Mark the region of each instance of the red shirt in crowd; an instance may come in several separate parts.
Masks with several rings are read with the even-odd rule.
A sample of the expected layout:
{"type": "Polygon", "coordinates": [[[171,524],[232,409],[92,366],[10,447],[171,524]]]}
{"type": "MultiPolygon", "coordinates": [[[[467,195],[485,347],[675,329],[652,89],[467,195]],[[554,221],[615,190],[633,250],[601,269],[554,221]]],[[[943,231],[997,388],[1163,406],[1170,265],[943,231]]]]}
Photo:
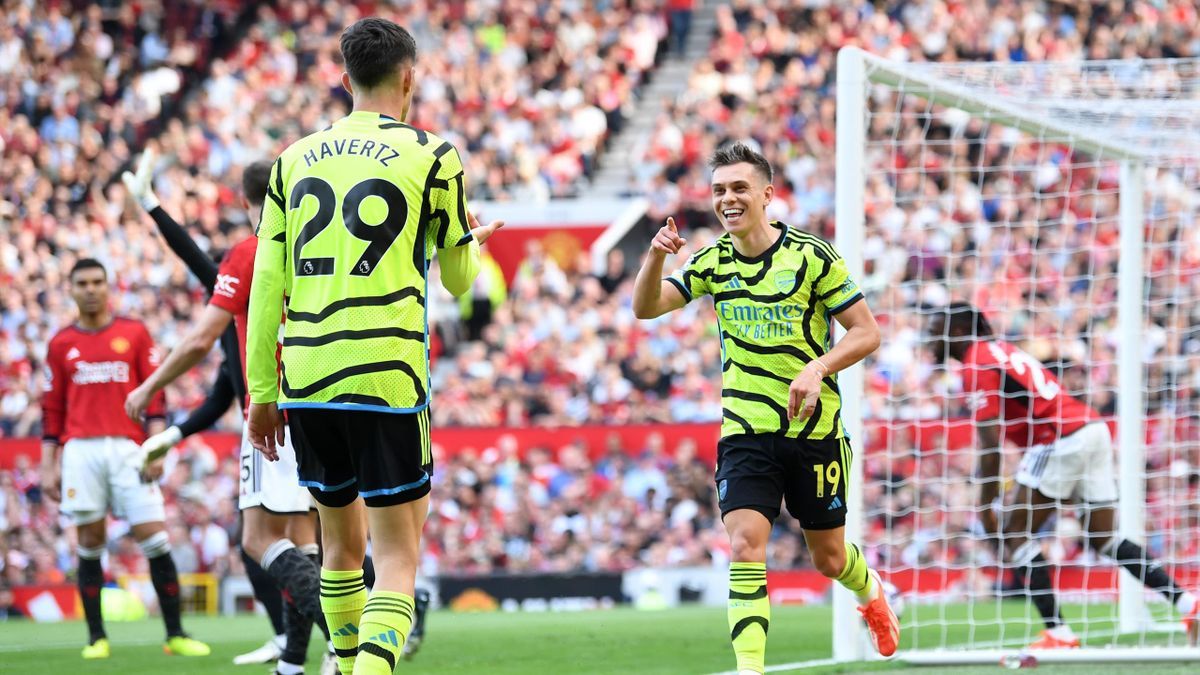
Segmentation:
{"type": "Polygon", "coordinates": [[[980,422],[1002,418],[1003,437],[1021,447],[1050,443],[1074,432],[1086,424],[1100,419],[1099,413],[1089,406],[1063,392],[1059,383],[1052,373],[1033,357],[1010,344],[999,340],[980,340],[972,344],[964,358],[962,375],[965,390],[970,394],[974,420],[980,422]]]}
{"type": "MultiPolygon", "coordinates": [[[[149,377],[159,364],[160,359],[150,334],[139,320],[116,316],[108,325],[98,330],[87,330],[75,325],[62,329],[50,340],[46,360],[44,394],[42,399],[44,438],[48,441],[63,443],[73,438],[124,437],[140,443],[147,437],[142,425],[129,419],[124,410],[126,396],[149,377]]],[[[151,400],[146,412],[149,417],[163,417],[165,410],[165,395],[161,392],[151,400]]]]}

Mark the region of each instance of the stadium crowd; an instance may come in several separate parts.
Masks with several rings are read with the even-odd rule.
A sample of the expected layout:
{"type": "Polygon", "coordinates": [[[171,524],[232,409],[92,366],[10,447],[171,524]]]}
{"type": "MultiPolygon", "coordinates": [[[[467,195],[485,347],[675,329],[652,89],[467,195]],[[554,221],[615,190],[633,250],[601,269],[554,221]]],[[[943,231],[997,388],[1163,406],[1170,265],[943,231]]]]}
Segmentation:
{"type": "MultiPolygon", "coordinates": [[[[67,14],[50,6],[6,0],[0,39],[0,219],[13,236],[0,238],[0,434],[37,435],[37,376],[46,341],[73,314],[62,273],[81,250],[96,254],[116,271],[118,308],[145,321],[162,346],[170,348],[203,303],[202,295],[112,178],[141,147],[155,146],[163,158],[155,188],[167,210],[189,225],[203,247],[217,255],[249,231],[235,189],[243,165],[340,116],[348,108],[337,88],[336,33],[359,15],[357,5],[298,0],[248,10],[233,2],[195,16],[97,5],[67,14]],[[240,11],[249,27],[236,52],[213,54],[240,11]],[[207,73],[203,85],[183,98],[177,66],[207,73]]],[[[896,141],[897,152],[873,154],[863,286],[885,330],[885,346],[870,362],[865,413],[876,420],[954,417],[967,413],[955,373],[939,370],[919,348],[922,307],[965,293],[1038,358],[1063,364],[1065,385],[1110,414],[1115,380],[1115,201],[1109,169],[938,116],[909,100],[873,114],[872,139],[896,141]],[[971,142],[917,146],[924,130],[971,142]],[[1021,162],[1039,170],[1000,172],[1021,162]],[[982,166],[983,182],[962,167],[982,166]]],[[[1060,59],[1200,54],[1200,26],[1192,3],[968,2],[790,3],[737,2],[719,6],[713,46],[631,159],[638,191],[652,198],[651,218],[676,213],[694,251],[714,237],[704,158],[728,139],[753,139],[778,168],[773,216],[826,237],[833,237],[834,57],[846,43],[911,61],[1060,59]]],[[[398,16],[420,39],[423,78],[410,122],[441,132],[462,150],[473,197],[532,202],[583,190],[610,133],[618,132],[666,44],[668,23],[660,1],[535,3],[506,0],[493,3],[409,2],[398,16]]],[[[511,285],[494,276],[462,304],[438,296],[434,424],[468,426],[718,420],[720,356],[711,309],[704,302],[651,322],[637,322],[629,309],[632,264],[615,252],[600,276],[583,260],[556,260],[534,242],[511,285]]],[[[715,525],[710,472],[681,448],[613,449],[593,464],[581,447],[523,449],[505,445],[458,453],[438,468],[425,571],[622,569],[635,563],[720,564],[728,553],[715,525]]],[[[926,562],[971,565],[988,557],[971,539],[970,453],[929,451],[900,434],[866,459],[865,503],[880,505],[867,555],[890,566],[926,562]]],[[[1156,412],[1194,415],[1200,394],[1196,305],[1182,299],[1200,297],[1200,238],[1179,236],[1168,224],[1154,230],[1149,400],[1156,412]]],[[[189,439],[174,456],[165,481],[180,571],[237,569],[229,549],[237,466],[199,439],[189,439]]],[[[9,584],[55,577],[71,567],[69,542],[28,466],[1,473],[4,578],[9,584]]],[[[1182,499],[1197,505],[1198,444],[1190,436],[1151,457],[1150,508],[1182,499]]],[[[168,392],[173,411],[197,404],[212,376],[211,363],[168,392]]],[[[803,564],[806,556],[787,521],[771,549],[773,569],[803,564]]],[[[1170,536],[1151,543],[1155,556],[1184,555],[1195,543],[1170,536]]],[[[1159,223],[1184,223],[1185,201],[1165,199],[1159,223]]],[[[110,553],[121,569],[121,551],[133,544],[119,538],[110,553]]],[[[1191,512],[1173,515],[1175,526],[1200,519],[1191,512]]],[[[1063,549],[1058,559],[1087,554],[1063,549]]]]}
{"type": "MultiPolygon", "coordinates": [[[[914,98],[874,97],[869,124],[864,289],[884,332],[884,347],[869,359],[865,416],[880,422],[967,417],[969,413],[957,370],[939,368],[921,347],[926,309],[964,298],[987,311],[1000,332],[1044,362],[1059,367],[1065,387],[1108,416],[1116,411],[1117,166],[1075,154],[1064,144],[1032,142],[997,126],[988,128],[914,98]]],[[[838,47],[855,45],[892,59],[911,62],[1020,61],[1200,56],[1200,27],[1194,2],[1132,3],[901,2],[857,3],[853,12],[837,5],[736,1],[716,7],[717,29],[707,56],[694,65],[685,95],[671,101],[629,161],[637,189],[654,204],[646,225],[656,229],[666,214],[682,215],[683,231],[714,226],[704,161],[716,147],[733,140],[752,139],[776,168],[775,195],[768,212],[780,220],[831,239],[834,235],[835,58],[838,47]]],[[[933,562],[966,566],[990,559],[967,534],[973,521],[972,456],[933,444],[914,451],[893,434],[886,443],[868,438],[865,444],[881,451],[866,459],[868,518],[874,530],[868,555],[890,567],[933,562]]],[[[1150,180],[1154,218],[1148,233],[1151,307],[1146,316],[1147,397],[1150,410],[1168,420],[1200,416],[1200,384],[1193,376],[1200,351],[1199,250],[1186,192],[1196,189],[1195,166],[1154,173],[1150,180]]],[[[1195,555],[1195,545],[1180,527],[1200,519],[1200,446],[1172,421],[1175,437],[1149,446],[1150,499],[1166,534],[1150,537],[1155,556],[1195,555]]],[[[1054,551],[1054,560],[1084,555],[1078,548],[1054,551]]],[[[1063,521],[1061,531],[1077,532],[1078,523],[1063,521]]]]}

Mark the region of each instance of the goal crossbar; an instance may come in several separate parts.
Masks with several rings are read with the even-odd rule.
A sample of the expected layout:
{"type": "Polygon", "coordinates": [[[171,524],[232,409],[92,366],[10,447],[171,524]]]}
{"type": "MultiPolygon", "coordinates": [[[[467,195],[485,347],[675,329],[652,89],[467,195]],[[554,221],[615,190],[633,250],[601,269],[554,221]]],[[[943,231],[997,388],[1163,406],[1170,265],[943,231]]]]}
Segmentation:
{"type": "Polygon", "coordinates": [[[995,124],[1016,129],[1034,136],[1050,135],[1058,140],[1067,141],[1080,150],[1109,159],[1145,159],[1152,154],[1146,149],[1118,139],[1106,138],[1098,131],[1061,124],[1029,113],[1018,105],[996,97],[986,99],[968,88],[946,80],[941,80],[918,69],[903,69],[902,66],[854,47],[846,47],[839,52],[839,63],[845,53],[847,59],[860,59],[866,68],[866,77],[870,82],[895,87],[903,86],[904,93],[927,100],[935,104],[959,109],[974,116],[985,115],[995,124]]]}

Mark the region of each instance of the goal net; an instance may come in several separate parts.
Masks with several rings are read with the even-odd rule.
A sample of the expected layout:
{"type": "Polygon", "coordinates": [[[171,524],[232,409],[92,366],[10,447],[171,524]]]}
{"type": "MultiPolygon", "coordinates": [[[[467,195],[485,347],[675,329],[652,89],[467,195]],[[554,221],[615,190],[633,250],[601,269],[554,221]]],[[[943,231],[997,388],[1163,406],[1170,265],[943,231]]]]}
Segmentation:
{"type": "MultiPolygon", "coordinates": [[[[979,525],[975,471],[978,443],[959,363],[938,364],[928,349],[930,317],[953,301],[967,301],[984,312],[996,334],[1057,375],[1062,390],[1099,411],[1112,428],[1119,495],[1117,537],[1136,542],[1186,589],[1200,586],[1200,211],[1200,60],[1009,63],[909,64],[888,61],[848,48],[838,57],[837,244],[858,277],[883,330],[883,345],[864,365],[843,375],[845,418],[856,448],[849,533],[864,543],[869,560],[897,589],[903,604],[901,657],[916,663],[994,662],[1036,641],[1045,627],[1014,572],[979,525]]],[[[1200,649],[1189,647],[1175,608],[1086,543],[1085,508],[1066,502],[1038,531],[1027,532],[1047,561],[1064,616],[1084,648],[1035,653],[1039,660],[1200,659],[1200,649]]],[[[850,660],[869,656],[850,595],[838,589],[835,601],[835,659],[850,660]]],[[[1021,448],[1005,445],[1000,492],[1011,502],[1021,448]]]]}

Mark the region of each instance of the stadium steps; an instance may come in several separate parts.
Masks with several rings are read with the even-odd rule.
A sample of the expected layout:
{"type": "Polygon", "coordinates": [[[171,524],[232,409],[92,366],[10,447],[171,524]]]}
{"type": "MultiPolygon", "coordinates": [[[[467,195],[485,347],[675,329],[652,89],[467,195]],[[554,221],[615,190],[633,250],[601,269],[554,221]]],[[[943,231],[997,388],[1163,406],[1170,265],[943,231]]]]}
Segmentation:
{"type": "Polygon", "coordinates": [[[655,119],[664,108],[663,101],[674,100],[686,90],[689,76],[696,61],[706,56],[716,28],[715,3],[705,3],[694,11],[691,29],[682,58],[674,53],[668,56],[654,74],[652,81],[645,87],[633,113],[620,134],[611,140],[609,146],[600,158],[599,167],[592,180],[591,188],[594,195],[601,197],[617,197],[631,194],[636,186],[631,186],[633,156],[636,145],[645,142],[654,127],[655,119]]]}

